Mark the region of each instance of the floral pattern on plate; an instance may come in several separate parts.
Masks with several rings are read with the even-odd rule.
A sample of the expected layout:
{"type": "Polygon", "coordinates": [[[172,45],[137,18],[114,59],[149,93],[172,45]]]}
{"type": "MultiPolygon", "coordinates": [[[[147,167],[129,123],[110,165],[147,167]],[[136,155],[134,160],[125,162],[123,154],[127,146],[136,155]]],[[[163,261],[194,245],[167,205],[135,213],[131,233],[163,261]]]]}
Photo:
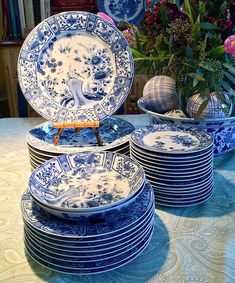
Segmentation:
{"type": "Polygon", "coordinates": [[[105,150],[120,146],[129,141],[129,135],[135,130],[134,126],[130,123],[122,119],[114,117],[109,117],[100,122],[99,132],[102,142],[103,146],[98,146],[96,138],[94,132],[92,128],[83,128],[78,132],[73,128],[65,128],[62,133],[59,140],[58,144],[56,146],[53,144],[53,140],[59,129],[53,128],[50,122],[46,122],[35,127],[31,129],[27,137],[27,142],[35,148],[48,152],[56,152],[61,153],[92,150],[105,150]]]}
{"type": "Polygon", "coordinates": [[[48,206],[58,209],[63,209],[74,211],[93,210],[99,208],[104,208],[119,204],[127,200],[140,190],[143,184],[145,177],[143,169],[138,163],[124,155],[107,152],[94,153],[90,152],[78,153],[59,156],[48,161],[37,168],[32,174],[29,180],[29,188],[32,195],[36,200],[48,206]]]}
{"type": "Polygon", "coordinates": [[[141,193],[131,205],[119,210],[119,214],[112,210],[112,214],[107,212],[103,220],[99,222],[81,218],[82,221],[72,222],[49,216],[38,204],[34,202],[30,193],[28,192],[23,194],[21,204],[23,217],[25,222],[30,226],[43,233],[48,235],[72,239],[85,239],[101,237],[107,238],[119,234],[124,231],[130,230],[133,225],[148,214],[154,202],[153,192],[149,183],[147,183],[141,193]]]}
{"type": "Polygon", "coordinates": [[[137,24],[144,18],[145,14],[145,1],[141,0],[124,0],[126,1],[120,0],[99,0],[98,4],[99,8],[99,11],[105,12],[108,15],[117,23],[123,20],[130,23],[137,24]]]}
{"type": "Polygon", "coordinates": [[[133,75],[133,60],[128,44],[119,30],[102,18],[87,12],[74,11],[57,14],[48,18],[35,27],[25,40],[20,52],[18,62],[18,71],[19,83],[26,98],[33,108],[42,116],[46,119],[55,122],[88,121],[101,120],[112,114],[121,106],[129,92],[131,87],[133,75]]]}
{"type": "Polygon", "coordinates": [[[185,153],[195,152],[199,152],[204,150],[211,146],[213,142],[211,135],[199,129],[180,126],[167,124],[161,124],[157,125],[148,126],[135,130],[131,135],[131,140],[136,146],[150,150],[154,152],[185,153]]]}

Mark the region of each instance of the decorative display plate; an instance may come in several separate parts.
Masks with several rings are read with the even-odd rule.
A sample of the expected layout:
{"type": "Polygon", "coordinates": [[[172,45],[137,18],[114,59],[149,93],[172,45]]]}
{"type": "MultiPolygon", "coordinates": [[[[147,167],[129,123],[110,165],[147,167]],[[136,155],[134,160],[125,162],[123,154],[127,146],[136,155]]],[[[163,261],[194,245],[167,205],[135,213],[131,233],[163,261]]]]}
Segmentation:
{"type": "Polygon", "coordinates": [[[143,155],[140,151],[135,150],[132,145],[130,150],[130,154],[134,156],[136,159],[143,162],[143,161],[147,164],[154,164],[158,166],[162,166],[165,168],[182,170],[183,169],[188,169],[188,165],[191,168],[202,166],[203,166],[204,163],[209,161],[209,160],[213,159],[213,154],[210,152],[205,155],[201,156],[196,157],[198,158],[190,159],[185,158],[179,159],[181,158],[175,159],[165,159],[165,160],[160,157],[159,158],[152,156],[143,155]]]}
{"type": "Polygon", "coordinates": [[[29,189],[32,196],[41,203],[52,208],[60,209],[67,212],[83,211],[95,211],[111,207],[126,201],[141,189],[145,179],[144,171],[138,163],[124,155],[108,152],[85,152],[81,153],[74,153],[66,155],[61,155],[50,160],[39,166],[31,175],[29,181],[29,189]]]}
{"type": "Polygon", "coordinates": [[[109,117],[100,122],[99,132],[103,145],[98,147],[97,141],[92,128],[82,128],[79,133],[73,128],[65,128],[62,133],[59,140],[58,144],[56,146],[53,144],[53,140],[59,129],[53,128],[52,124],[48,122],[39,125],[30,130],[27,138],[27,142],[33,147],[37,149],[41,150],[45,152],[58,153],[63,153],[78,152],[92,150],[105,150],[114,148],[122,145],[129,141],[129,135],[135,130],[134,126],[130,123],[122,119],[114,117],[109,117]]]}
{"type": "Polygon", "coordinates": [[[176,201],[176,200],[172,202],[166,201],[162,199],[156,199],[156,202],[161,205],[172,207],[187,207],[201,204],[208,200],[213,194],[214,191],[213,187],[208,193],[207,195],[201,198],[196,199],[198,200],[191,201],[185,202],[187,201],[181,202],[176,201]]]}
{"type": "Polygon", "coordinates": [[[25,193],[22,198],[22,213],[25,222],[29,225],[45,234],[57,236],[58,238],[77,239],[84,239],[105,237],[103,238],[111,237],[119,233],[123,230],[127,231],[137,221],[146,214],[148,208],[152,207],[154,200],[151,186],[147,183],[143,191],[130,206],[121,210],[118,214],[114,212],[106,215],[105,220],[96,223],[93,219],[89,220],[79,221],[73,223],[55,217],[51,217],[38,205],[33,201],[29,192],[25,193]]]}
{"type": "Polygon", "coordinates": [[[171,162],[176,164],[178,163],[182,164],[185,163],[194,162],[200,158],[200,159],[210,157],[212,156],[211,149],[214,147],[210,146],[209,148],[205,149],[202,151],[190,153],[185,152],[177,153],[170,153],[164,152],[166,153],[160,152],[156,152],[152,151],[152,152],[137,146],[132,142],[130,142],[130,149],[133,151],[146,156],[148,158],[160,159],[162,162],[166,162],[170,163],[171,162]]]}
{"type": "MultiPolygon", "coordinates": [[[[127,229],[124,228],[120,231],[114,235],[112,233],[111,238],[107,235],[95,237],[86,237],[70,238],[46,233],[42,230],[36,229],[25,221],[25,229],[32,231],[33,235],[39,237],[40,241],[48,243],[54,248],[59,247],[67,250],[80,251],[90,251],[94,252],[98,249],[111,247],[115,244],[119,244],[128,240],[128,237],[132,237],[136,232],[140,232],[140,228],[143,227],[151,221],[153,215],[155,210],[154,204],[152,199],[152,206],[149,206],[144,214],[140,216],[138,220],[137,220],[131,225],[127,227],[127,229]]],[[[93,222],[98,220],[97,219],[92,218],[87,221],[93,222]]]]}
{"type": "Polygon", "coordinates": [[[85,253],[87,252],[67,252],[66,250],[62,251],[59,251],[50,247],[42,245],[41,242],[38,241],[31,237],[30,233],[25,233],[25,237],[34,247],[39,249],[42,253],[47,254],[49,258],[50,257],[56,259],[57,259],[68,262],[91,262],[95,262],[99,260],[105,260],[111,258],[115,256],[118,256],[133,248],[133,246],[139,243],[153,228],[153,224],[151,223],[144,231],[140,233],[134,238],[129,241],[125,242],[121,245],[115,247],[108,250],[93,252],[85,253]]]}
{"type": "Polygon", "coordinates": [[[48,261],[48,257],[41,253],[35,249],[33,249],[26,244],[26,250],[30,256],[40,264],[49,268],[56,271],[71,274],[77,275],[88,274],[95,274],[109,271],[120,267],[126,264],[134,259],[143,252],[149,243],[151,239],[153,233],[151,233],[149,237],[145,237],[139,244],[130,251],[125,254],[121,256],[117,257],[110,261],[99,261],[96,263],[96,267],[92,268],[83,268],[83,264],[77,264],[71,263],[65,266],[64,264],[60,265],[56,262],[48,261]],[[104,264],[108,264],[104,268],[104,264]]]}
{"type": "Polygon", "coordinates": [[[33,29],[25,40],[20,51],[18,62],[18,75],[20,86],[25,97],[30,104],[41,116],[50,121],[57,122],[90,121],[101,120],[113,114],[124,102],[130,90],[133,77],[133,60],[128,43],[120,31],[114,26],[102,18],[90,13],[78,11],[71,11],[54,15],[48,18],[43,21],[33,29]]]}
{"type": "Polygon", "coordinates": [[[141,22],[145,16],[145,2],[147,1],[141,0],[124,0],[126,1],[120,0],[98,0],[98,5],[99,11],[101,11],[105,13],[111,17],[117,24],[121,21],[125,21],[130,23],[137,24],[141,22]]]}
{"type": "Polygon", "coordinates": [[[193,153],[202,151],[206,149],[212,145],[213,141],[212,137],[207,133],[201,130],[194,128],[190,128],[181,126],[166,124],[162,124],[158,125],[147,126],[136,130],[131,134],[131,141],[138,146],[145,149],[156,152],[171,153],[179,154],[186,153],[193,153]]]}
{"type": "Polygon", "coordinates": [[[80,255],[85,257],[90,256],[100,255],[108,252],[112,250],[118,249],[120,246],[124,245],[131,240],[136,238],[152,225],[154,212],[152,208],[150,214],[145,217],[141,222],[142,224],[139,223],[138,227],[123,234],[123,232],[120,237],[115,237],[109,240],[102,241],[96,240],[87,242],[83,241],[79,242],[79,241],[75,242],[61,241],[57,241],[52,238],[45,237],[40,234],[36,231],[25,225],[25,234],[27,234],[33,239],[38,242],[42,246],[53,250],[63,254],[63,253],[67,255],[72,254],[80,255]]]}

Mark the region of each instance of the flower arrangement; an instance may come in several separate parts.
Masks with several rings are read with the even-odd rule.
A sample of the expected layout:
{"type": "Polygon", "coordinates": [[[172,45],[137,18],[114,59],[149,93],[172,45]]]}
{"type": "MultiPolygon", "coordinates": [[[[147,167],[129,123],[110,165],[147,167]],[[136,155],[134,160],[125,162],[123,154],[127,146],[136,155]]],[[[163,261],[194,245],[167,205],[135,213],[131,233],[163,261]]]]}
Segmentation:
{"type": "Polygon", "coordinates": [[[166,75],[176,79],[177,90],[180,95],[182,109],[185,112],[187,102],[189,98],[197,92],[203,98],[203,102],[197,111],[196,118],[199,117],[210,101],[211,95],[216,93],[222,102],[226,103],[226,99],[231,101],[231,96],[235,96],[235,91],[234,87],[235,81],[235,44],[234,25],[231,19],[230,8],[234,1],[208,0],[185,0],[182,6],[177,5],[176,1],[169,1],[163,0],[159,2],[148,0],[147,2],[145,19],[139,27],[127,24],[123,33],[131,46],[135,64],[135,71],[138,73],[147,73],[150,77],[158,75],[166,75]],[[225,91],[230,96],[224,96],[225,91]]]}

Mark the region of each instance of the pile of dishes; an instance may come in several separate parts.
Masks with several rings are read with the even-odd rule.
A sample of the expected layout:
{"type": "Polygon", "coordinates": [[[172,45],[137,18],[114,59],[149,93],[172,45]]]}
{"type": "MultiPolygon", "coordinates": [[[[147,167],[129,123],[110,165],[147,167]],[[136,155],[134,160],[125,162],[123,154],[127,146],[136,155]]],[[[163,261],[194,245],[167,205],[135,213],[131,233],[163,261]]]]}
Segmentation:
{"type": "Polygon", "coordinates": [[[139,255],[149,243],[153,232],[153,220],[155,207],[154,194],[151,186],[145,179],[143,168],[135,161],[122,154],[107,152],[84,152],[58,156],[44,163],[33,172],[30,178],[28,191],[24,193],[21,204],[25,231],[25,244],[26,250],[31,257],[39,263],[56,271],[73,274],[91,274],[105,272],[119,267],[129,262],[139,255]]]}
{"type": "Polygon", "coordinates": [[[205,202],[212,196],[213,192],[213,140],[211,135],[199,129],[167,124],[158,124],[160,125],[147,126],[136,130],[131,134],[130,143],[130,153],[131,157],[138,161],[143,166],[147,178],[151,184],[154,190],[156,202],[162,205],[176,207],[183,207],[190,206],[205,202]]]}
{"type": "Polygon", "coordinates": [[[31,129],[27,136],[27,142],[29,153],[31,167],[32,171],[46,161],[56,156],[72,152],[95,151],[110,151],[119,153],[129,155],[129,137],[131,133],[135,128],[132,124],[120,118],[114,117],[109,117],[100,122],[99,132],[102,142],[102,146],[98,146],[98,144],[92,128],[84,128],[77,132],[75,128],[64,128],[57,145],[53,145],[53,140],[58,131],[59,130],[53,127],[52,123],[48,122],[43,123],[31,129]]]}

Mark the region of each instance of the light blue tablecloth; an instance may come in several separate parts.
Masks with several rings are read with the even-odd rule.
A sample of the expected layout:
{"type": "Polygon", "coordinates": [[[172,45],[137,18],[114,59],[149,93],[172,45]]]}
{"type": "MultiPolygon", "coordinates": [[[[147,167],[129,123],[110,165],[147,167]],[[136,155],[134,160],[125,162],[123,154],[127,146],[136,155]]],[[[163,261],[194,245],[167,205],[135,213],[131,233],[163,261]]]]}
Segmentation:
{"type": "MultiPolygon", "coordinates": [[[[30,128],[44,120],[40,118],[11,118],[0,120],[0,242],[0,282],[8,283],[21,282],[51,282],[56,283],[69,282],[134,283],[149,282],[204,282],[235,282],[235,155],[233,151],[216,159],[214,163],[215,190],[213,195],[206,203],[188,208],[176,208],[156,207],[155,231],[152,239],[146,250],[140,256],[130,263],[118,269],[106,273],[89,276],[72,276],[55,272],[41,266],[25,255],[23,239],[23,222],[20,209],[20,202],[21,196],[26,187],[30,173],[29,159],[25,137],[30,128]]],[[[149,123],[148,117],[144,115],[122,116],[138,127],[149,123]]]]}

